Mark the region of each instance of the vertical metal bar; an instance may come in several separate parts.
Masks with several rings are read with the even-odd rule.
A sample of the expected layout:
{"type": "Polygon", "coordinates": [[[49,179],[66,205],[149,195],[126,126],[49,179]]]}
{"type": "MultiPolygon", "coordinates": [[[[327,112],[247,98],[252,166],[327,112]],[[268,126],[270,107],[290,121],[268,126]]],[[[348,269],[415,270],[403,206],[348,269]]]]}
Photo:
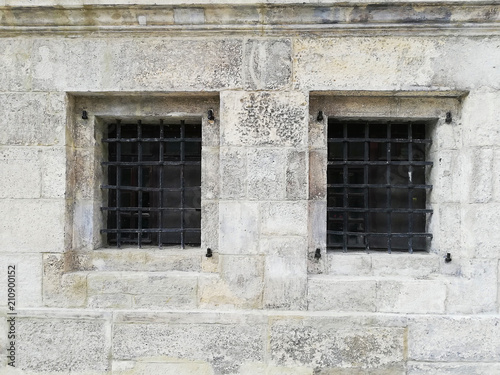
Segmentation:
{"type": "MultiPolygon", "coordinates": [[[[163,210],[160,209],[163,208],[163,192],[162,188],[163,188],[162,184],[163,180],[163,170],[165,166],[161,165],[157,168],[159,168],[159,206],[160,210],[158,212],[159,216],[158,221],[158,226],[159,230],[158,235],[158,244],[161,249],[162,246],[162,239],[163,219],[163,210]]],[[[164,161],[164,125],[163,120],[160,120],[160,131],[159,154],[159,158],[160,164],[164,161]]]]}
{"type": "Polygon", "coordinates": [[[409,236],[408,241],[408,249],[410,253],[413,253],[413,191],[414,193],[413,184],[413,151],[412,125],[411,121],[408,125],[408,159],[409,163],[408,170],[408,205],[409,210],[408,225],[409,236]]]}
{"type": "MultiPolygon", "coordinates": [[[[370,227],[369,222],[369,211],[368,213],[369,204],[368,187],[366,186],[363,188],[364,198],[364,206],[365,210],[364,217],[364,236],[365,250],[369,250],[369,235],[368,235],[370,227]]],[[[364,148],[364,184],[367,185],[369,182],[369,173],[368,169],[369,153],[369,127],[368,123],[365,123],[365,127],[364,131],[365,135],[364,148]]]]}
{"type": "Polygon", "coordinates": [[[347,187],[348,181],[348,169],[347,165],[348,155],[347,127],[347,125],[345,122],[342,124],[343,128],[343,158],[344,162],[343,169],[343,209],[344,207],[343,214],[343,251],[345,252],[347,251],[348,237],[347,233],[348,231],[348,211],[346,210],[348,207],[348,197],[347,193],[348,189],[347,187]]]}
{"type": "Polygon", "coordinates": [[[142,167],[140,163],[142,162],[142,123],[140,119],[137,124],[137,129],[138,145],[137,143],[138,151],[138,182],[137,182],[139,190],[138,191],[138,213],[137,211],[138,217],[138,247],[141,248],[142,242],[142,216],[143,212],[142,210],[143,202],[142,179],[142,167]]]}
{"type": "Polygon", "coordinates": [[[388,247],[388,252],[391,253],[392,237],[392,212],[390,210],[392,205],[391,198],[391,141],[390,143],[391,137],[391,124],[390,121],[387,125],[387,155],[386,182],[388,186],[386,193],[386,208],[388,209],[387,215],[388,243],[387,241],[388,247]]]}
{"type": "Polygon", "coordinates": [[[120,190],[121,186],[121,166],[118,164],[121,160],[121,121],[117,120],[117,124],[116,136],[117,140],[116,147],[116,159],[117,163],[116,168],[116,217],[117,221],[116,226],[117,231],[116,235],[117,247],[120,248],[121,246],[121,216],[120,212],[121,204],[121,194],[120,190]]]}
{"type": "Polygon", "coordinates": [[[185,248],[184,241],[185,241],[184,234],[184,217],[185,199],[184,188],[185,190],[184,176],[185,144],[184,139],[185,141],[185,121],[181,119],[181,136],[180,143],[181,169],[180,180],[181,178],[181,248],[185,248]]]}

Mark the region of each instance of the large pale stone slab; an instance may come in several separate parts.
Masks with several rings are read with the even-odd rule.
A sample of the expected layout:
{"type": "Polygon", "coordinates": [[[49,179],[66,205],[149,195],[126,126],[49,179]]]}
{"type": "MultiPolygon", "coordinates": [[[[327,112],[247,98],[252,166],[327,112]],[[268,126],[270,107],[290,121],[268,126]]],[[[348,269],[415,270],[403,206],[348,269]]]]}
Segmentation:
{"type": "Polygon", "coordinates": [[[353,311],[376,312],[377,285],[376,281],[372,279],[340,278],[330,277],[332,276],[309,276],[308,289],[308,306],[309,310],[353,311]]]}
{"type": "Polygon", "coordinates": [[[242,202],[220,202],[219,207],[220,213],[219,218],[220,222],[219,245],[219,250],[221,254],[254,254],[258,252],[259,220],[259,210],[258,203],[242,202]]]}
{"type": "Polygon", "coordinates": [[[444,361],[464,361],[468,362],[497,361],[500,355],[500,319],[496,317],[484,316],[459,317],[429,316],[409,320],[408,335],[408,356],[410,360],[435,362],[444,361]]]}
{"type": "Polygon", "coordinates": [[[90,374],[99,374],[106,373],[109,369],[108,354],[110,350],[110,339],[108,323],[104,319],[97,317],[87,319],[76,315],[72,318],[60,318],[52,316],[43,318],[35,317],[18,317],[16,322],[18,338],[16,342],[17,348],[16,356],[18,360],[17,366],[21,371],[40,373],[74,373],[79,375],[90,374]]]}
{"type": "Polygon", "coordinates": [[[419,253],[410,254],[406,253],[399,253],[383,254],[375,253],[371,255],[371,266],[373,275],[378,276],[398,276],[416,278],[429,278],[430,276],[438,274],[440,262],[440,259],[438,255],[430,253],[419,253]]]}
{"type": "Polygon", "coordinates": [[[38,198],[41,196],[42,182],[42,174],[39,172],[42,167],[39,156],[43,148],[33,147],[15,147],[13,146],[0,149],[0,198],[38,198]]]}
{"type": "Polygon", "coordinates": [[[296,38],[294,46],[296,53],[295,79],[294,83],[296,87],[306,88],[316,90],[342,89],[355,90],[377,90],[400,89],[418,86],[429,86],[433,75],[432,57],[437,55],[438,44],[433,40],[423,38],[391,37],[337,37],[333,38],[296,38]]]}
{"type": "Polygon", "coordinates": [[[290,85],[292,73],[292,44],[290,39],[249,39],[245,41],[244,50],[244,88],[248,90],[272,90],[286,87],[290,85]]]}
{"type": "Polygon", "coordinates": [[[334,253],[327,253],[327,266],[326,273],[337,276],[366,276],[372,274],[372,257],[367,254],[334,253]]]}
{"type": "Polygon", "coordinates": [[[404,328],[400,327],[366,326],[351,326],[348,319],[338,320],[334,318],[312,319],[296,319],[292,317],[288,319],[277,319],[272,322],[270,332],[270,356],[275,363],[281,366],[306,366],[316,368],[348,368],[373,369],[382,368],[399,364],[404,361],[404,328]]]}
{"type": "Polygon", "coordinates": [[[186,375],[196,374],[199,375],[215,375],[211,364],[204,361],[191,361],[173,358],[167,358],[159,357],[139,362],[121,361],[115,361],[113,364],[113,375],[163,375],[167,374],[186,375]]]}
{"type": "Polygon", "coordinates": [[[262,148],[254,149],[248,147],[247,158],[247,192],[249,199],[262,200],[284,200],[286,193],[286,173],[287,163],[286,152],[278,149],[262,148]]]}
{"type": "Polygon", "coordinates": [[[185,361],[205,361],[211,364],[215,374],[235,374],[243,362],[262,362],[264,358],[264,341],[265,326],[257,324],[232,324],[221,322],[217,324],[209,323],[204,325],[202,317],[201,321],[184,324],[175,324],[175,322],[153,323],[144,322],[140,323],[129,322],[125,324],[116,323],[113,338],[113,357],[117,360],[131,360],[149,357],[158,356],[181,359],[185,361]]]}
{"type": "Polygon", "coordinates": [[[270,235],[306,235],[307,231],[308,215],[307,204],[305,201],[285,202],[269,202],[261,205],[261,229],[263,234],[270,235]]]}
{"type": "Polygon", "coordinates": [[[463,362],[447,363],[430,363],[408,362],[407,375],[489,375],[497,373],[500,373],[500,363],[467,363],[463,362]]]}
{"type": "Polygon", "coordinates": [[[220,151],[220,171],[221,199],[241,199],[246,197],[247,163],[247,152],[245,148],[239,147],[223,147],[220,151]]]}
{"type": "Polygon", "coordinates": [[[473,249],[475,256],[483,258],[498,258],[500,253],[500,231],[495,227],[500,221],[500,203],[490,203],[488,204],[472,204],[465,207],[462,212],[462,232],[463,246],[473,249]]]}
{"type": "Polygon", "coordinates": [[[30,91],[31,87],[31,71],[32,67],[31,52],[32,42],[30,39],[8,38],[2,38],[0,41],[0,85],[2,91],[30,91]]]}
{"type": "Polygon", "coordinates": [[[2,118],[2,130],[0,133],[0,144],[5,145],[64,145],[66,141],[65,136],[65,125],[66,121],[65,104],[65,93],[0,93],[0,118],[2,118]]]}
{"type": "Polygon", "coordinates": [[[221,95],[221,145],[239,146],[244,145],[267,146],[271,145],[278,146],[284,146],[305,147],[307,136],[307,97],[301,92],[258,92],[224,91],[221,95]]]}
{"type": "Polygon", "coordinates": [[[497,109],[500,104],[500,95],[497,91],[489,89],[490,90],[472,90],[463,102],[462,122],[464,143],[473,147],[490,146],[494,146],[500,144],[500,130],[498,126],[500,119],[500,115],[497,109]]]}
{"type": "Polygon", "coordinates": [[[0,252],[62,252],[65,248],[65,232],[66,228],[65,223],[65,202],[61,199],[5,199],[0,201],[0,216],[6,218],[0,228],[0,252]]]}

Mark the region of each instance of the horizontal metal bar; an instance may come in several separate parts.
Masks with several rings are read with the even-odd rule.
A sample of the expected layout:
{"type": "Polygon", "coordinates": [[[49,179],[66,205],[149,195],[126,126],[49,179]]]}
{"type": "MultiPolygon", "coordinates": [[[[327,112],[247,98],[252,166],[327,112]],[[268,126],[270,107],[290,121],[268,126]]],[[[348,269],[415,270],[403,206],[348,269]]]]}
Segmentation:
{"type": "Polygon", "coordinates": [[[433,209],[418,209],[414,208],[410,209],[400,208],[369,208],[339,207],[328,207],[327,210],[329,212],[336,212],[340,213],[347,212],[358,212],[362,213],[366,212],[371,213],[371,212],[376,213],[414,213],[418,214],[423,213],[433,213],[433,209]]]}
{"type": "Polygon", "coordinates": [[[200,189],[200,186],[189,187],[179,188],[157,188],[145,187],[127,186],[119,185],[121,186],[111,185],[101,185],[101,189],[118,190],[144,191],[156,192],[165,191],[176,191],[195,190],[200,189]]]}
{"type": "Polygon", "coordinates": [[[328,142],[331,143],[355,142],[362,142],[385,143],[391,142],[396,143],[405,143],[426,144],[432,144],[432,139],[421,139],[393,138],[395,139],[387,138],[328,138],[328,142]]]}
{"type": "Polygon", "coordinates": [[[112,162],[106,161],[108,162],[104,162],[100,163],[103,165],[118,166],[154,166],[175,165],[179,166],[182,165],[201,165],[201,161],[160,161],[152,162],[154,161],[136,162],[112,162]]]}
{"type": "Polygon", "coordinates": [[[366,166],[364,165],[373,166],[403,165],[420,166],[425,166],[429,165],[432,166],[434,162],[428,161],[392,161],[394,160],[388,161],[354,161],[348,160],[346,161],[340,160],[338,161],[328,161],[327,165],[332,166],[341,166],[345,165],[350,166],[366,166]]]}
{"type": "Polygon", "coordinates": [[[197,233],[202,231],[200,229],[192,228],[183,228],[185,229],[177,228],[173,229],[159,228],[137,229],[111,229],[101,229],[100,232],[103,233],[173,233],[188,232],[197,233]]]}
{"type": "Polygon", "coordinates": [[[179,142],[202,142],[202,138],[102,138],[102,142],[107,143],[116,143],[120,142],[120,143],[143,142],[168,142],[172,143],[179,142]]]}
{"type": "Polygon", "coordinates": [[[337,231],[333,231],[327,230],[327,234],[338,235],[345,235],[343,234],[356,236],[377,237],[396,237],[400,238],[421,237],[431,238],[434,236],[430,233],[419,233],[415,232],[411,233],[384,233],[362,232],[351,232],[337,231]]]}
{"type": "MultiPolygon", "coordinates": [[[[327,184],[327,188],[359,188],[357,189],[366,188],[388,188],[411,189],[432,189],[434,185],[425,185],[419,184],[414,185],[408,184],[410,185],[392,184],[327,184]]],[[[340,192],[339,194],[344,194],[340,192]]]]}

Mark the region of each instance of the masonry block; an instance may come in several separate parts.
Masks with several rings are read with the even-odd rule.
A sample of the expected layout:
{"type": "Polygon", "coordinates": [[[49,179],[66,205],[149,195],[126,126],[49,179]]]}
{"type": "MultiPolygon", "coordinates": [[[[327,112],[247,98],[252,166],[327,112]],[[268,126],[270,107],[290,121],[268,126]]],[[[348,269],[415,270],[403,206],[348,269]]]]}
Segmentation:
{"type": "Polygon", "coordinates": [[[263,303],[265,308],[274,309],[302,310],[306,308],[307,272],[307,264],[306,260],[307,250],[306,240],[301,237],[266,237],[261,239],[261,252],[265,254],[264,287],[263,303]]]}
{"type": "Polygon", "coordinates": [[[206,255],[206,249],[209,248],[213,251],[218,251],[219,247],[219,205],[218,201],[202,201],[201,214],[201,247],[206,255]]]}
{"type": "Polygon", "coordinates": [[[423,316],[409,319],[408,326],[408,359],[417,361],[438,362],[445,362],[463,361],[467,362],[498,361],[500,354],[500,318],[493,316],[465,316],[459,317],[447,316],[423,316]]]}
{"type": "Polygon", "coordinates": [[[222,147],[220,153],[220,163],[221,197],[223,199],[240,199],[246,197],[247,191],[246,182],[247,184],[247,152],[245,148],[237,147],[222,147]]]}
{"type": "Polygon", "coordinates": [[[399,327],[367,326],[350,326],[347,319],[343,319],[343,323],[332,318],[316,319],[299,319],[292,317],[286,319],[277,319],[272,322],[270,330],[270,352],[271,360],[279,366],[306,366],[316,368],[358,369],[373,370],[401,364],[404,360],[404,342],[403,335],[404,329],[399,327]]]}
{"type": "Polygon", "coordinates": [[[428,278],[438,274],[440,265],[440,259],[438,255],[430,253],[412,253],[414,254],[402,253],[380,254],[376,253],[371,255],[371,262],[372,272],[374,276],[388,277],[393,276],[399,276],[419,279],[428,278]]]}
{"type": "Polygon", "coordinates": [[[470,156],[463,152],[456,150],[440,150],[439,153],[434,153],[428,156],[428,159],[433,161],[433,165],[430,171],[430,178],[427,182],[433,185],[433,189],[428,193],[431,204],[440,203],[459,203],[464,195],[466,194],[465,189],[466,187],[463,181],[465,173],[464,167],[470,164],[470,156]]]}
{"type": "Polygon", "coordinates": [[[307,155],[305,151],[298,151],[292,150],[287,153],[286,168],[286,198],[289,200],[298,200],[307,199],[308,193],[308,180],[307,155]]]}
{"type": "Polygon", "coordinates": [[[377,282],[377,311],[382,312],[411,313],[415,314],[438,313],[443,313],[445,310],[445,304],[447,293],[447,289],[444,280],[400,280],[382,280],[377,282]]]}
{"type": "Polygon", "coordinates": [[[18,335],[16,356],[18,360],[16,368],[27,373],[51,373],[73,373],[77,375],[100,374],[106,373],[109,369],[108,360],[108,353],[110,349],[110,340],[108,332],[108,325],[103,314],[95,314],[87,318],[76,315],[65,318],[52,314],[49,316],[32,317],[28,316],[18,317],[16,322],[18,335]]]}
{"type": "Polygon", "coordinates": [[[307,136],[307,97],[301,92],[255,92],[223,91],[221,95],[221,146],[236,146],[249,145],[258,146],[289,146],[305,148],[307,136]]]}
{"type": "Polygon", "coordinates": [[[500,372],[500,363],[467,363],[463,362],[447,363],[442,363],[408,362],[407,375],[488,375],[500,372]]]}
{"type": "Polygon", "coordinates": [[[222,254],[256,254],[259,250],[258,248],[259,244],[258,240],[259,232],[259,210],[258,203],[244,202],[219,202],[219,224],[220,228],[219,237],[219,252],[222,254]]]}
{"type": "Polygon", "coordinates": [[[500,223],[500,204],[496,203],[491,203],[487,204],[472,204],[464,207],[462,213],[462,234],[463,246],[469,248],[473,249],[476,257],[485,258],[498,258],[500,253],[500,231],[494,229],[494,223],[500,223]]]}
{"type": "Polygon", "coordinates": [[[459,204],[442,204],[437,206],[434,208],[433,221],[437,219],[437,225],[434,225],[434,229],[433,231],[435,234],[432,240],[432,247],[439,251],[441,253],[455,253],[460,251],[464,242],[462,238],[462,210],[459,204]]]}
{"type": "Polygon", "coordinates": [[[467,186],[469,187],[469,203],[487,203],[492,199],[493,189],[493,176],[492,172],[493,168],[493,162],[494,150],[490,148],[479,148],[470,150],[469,154],[471,161],[468,165],[466,178],[468,182],[467,186]]]}
{"type": "Polygon", "coordinates": [[[247,152],[247,192],[249,199],[264,200],[283,200],[286,195],[286,178],[287,158],[286,151],[275,149],[266,148],[256,149],[249,148],[247,152]]]}
{"type": "Polygon", "coordinates": [[[105,294],[93,295],[88,298],[87,307],[94,309],[128,309],[132,308],[133,303],[132,302],[133,296],[128,294],[118,294],[114,293],[112,294],[105,294]]]}
{"type": "Polygon", "coordinates": [[[24,40],[20,40],[19,38],[2,38],[0,45],[0,87],[2,87],[2,91],[30,91],[31,87],[31,68],[32,70],[31,53],[32,41],[28,39],[24,40]]]}
{"type": "Polygon", "coordinates": [[[61,199],[5,199],[0,201],[0,216],[4,218],[3,224],[0,228],[0,252],[62,252],[65,248],[65,202],[61,199]]]}
{"type": "Polygon", "coordinates": [[[329,276],[315,275],[309,277],[308,288],[308,309],[315,311],[323,311],[327,310],[339,312],[350,311],[355,311],[372,312],[376,311],[376,281],[372,279],[336,278],[329,276]]]}
{"type": "Polygon", "coordinates": [[[327,253],[327,265],[326,274],[337,276],[366,276],[372,274],[372,256],[365,254],[334,253],[327,253]]]}
{"type": "Polygon", "coordinates": [[[173,358],[154,358],[149,361],[134,362],[128,361],[116,361],[113,364],[113,375],[162,375],[166,374],[189,375],[193,374],[202,375],[215,375],[211,364],[205,361],[191,361],[173,358]],[[117,362],[122,362],[123,364],[118,365],[117,362]]]}
{"type": "Polygon", "coordinates": [[[294,202],[271,202],[261,205],[261,226],[262,234],[269,235],[306,235],[307,233],[308,214],[307,209],[308,207],[306,201],[298,201],[294,202]]]}
{"type": "Polygon", "coordinates": [[[0,116],[4,125],[0,134],[0,145],[34,145],[38,146],[55,145],[64,145],[66,141],[65,136],[66,113],[65,112],[65,93],[0,93],[0,101],[2,105],[0,108],[0,116]],[[22,124],[22,129],[21,131],[18,124],[22,124]],[[42,112],[43,116],[39,116],[42,112]]]}
{"type": "Polygon", "coordinates": [[[42,148],[34,147],[19,147],[5,147],[0,150],[0,198],[40,198],[42,187],[42,175],[40,171],[42,167],[39,155],[42,151],[42,148]]]}
{"type": "Polygon", "coordinates": [[[310,151],[309,156],[309,198],[312,200],[322,200],[326,199],[327,190],[326,186],[327,182],[327,154],[326,150],[321,150],[317,151],[310,151]]]}
{"type": "Polygon", "coordinates": [[[208,168],[202,167],[201,185],[201,189],[202,199],[214,199],[219,197],[219,149],[214,147],[203,147],[202,152],[202,166],[209,166],[208,168]]]}
{"type": "Polygon", "coordinates": [[[244,88],[248,90],[272,90],[284,88],[290,85],[292,73],[292,44],[290,39],[248,39],[244,45],[244,88]]]}

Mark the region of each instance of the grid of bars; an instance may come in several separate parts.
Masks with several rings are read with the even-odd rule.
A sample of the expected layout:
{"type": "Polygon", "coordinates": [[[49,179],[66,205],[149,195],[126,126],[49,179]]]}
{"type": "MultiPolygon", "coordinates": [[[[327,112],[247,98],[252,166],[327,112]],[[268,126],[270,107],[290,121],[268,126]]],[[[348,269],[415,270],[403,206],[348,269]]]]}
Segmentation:
{"type": "Polygon", "coordinates": [[[426,146],[432,142],[426,138],[426,122],[397,122],[345,121],[330,119],[328,123],[327,210],[327,248],[346,251],[353,250],[418,251],[427,249],[427,243],[433,236],[425,231],[427,218],[433,211],[426,207],[426,193],[432,186],[425,183],[426,168],[432,167],[432,162],[426,160],[426,146]]]}
{"type": "Polygon", "coordinates": [[[107,134],[103,141],[108,147],[108,160],[101,164],[107,168],[107,183],[100,186],[108,192],[108,205],[101,208],[107,215],[107,228],[100,231],[106,234],[108,244],[120,247],[125,244],[161,246],[165,245],[200,246],[201,226],[201,123],[187,124],[183,121],[177,124],[143,124],[141,120],[134,124],[123,124],[118,121],[108,125],[107,134]]]}

